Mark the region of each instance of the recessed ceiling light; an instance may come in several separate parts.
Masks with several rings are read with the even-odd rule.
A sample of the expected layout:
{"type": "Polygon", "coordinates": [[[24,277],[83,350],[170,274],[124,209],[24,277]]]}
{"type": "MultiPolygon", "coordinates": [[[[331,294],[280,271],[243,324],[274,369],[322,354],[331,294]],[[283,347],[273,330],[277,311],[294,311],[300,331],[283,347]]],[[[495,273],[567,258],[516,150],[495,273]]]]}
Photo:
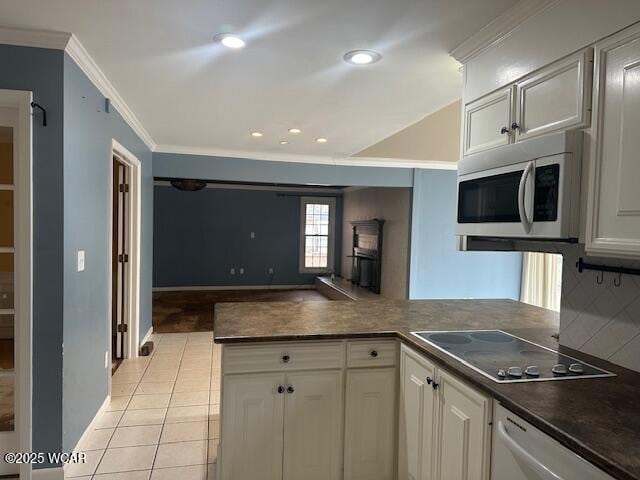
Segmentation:
{"type": "Polygon", "coordinates": [[[326,138],[322,137],[316,139],[316,142],[321,143],[327,143],[328,140],[326,138]]]}
{"type": "Polygon", "coordinates": [[[253,137],[257,137],[255,138],[262,137],[263,137],[263,134],[260,132],[255,131],[257,132],[252,132],[251,135],[253,137]]]}
{"type": "Polygon", "coordinates": [[[383,56],[379,53],[371,50],[354,50],[349,52],[344,55],[344,60],[348,63],[356,65],[365,65],[375,63],[380,60],[383,56]]]}
{"type": "Polygon", "coordinates": [[[290,134],[292,134],[296,135],[301,133],[301,130],[297,128],[291,128],[288,130],[290,134]]]}
{"type": "Polygon", "coordinates": [[[281,140],[283,141],[280,141],[280,145],[287,145],[289,142],[285,140],[281,140]]]}
{"type": "Polygon", "coordinates": [[[239,37],[235,35],[231,34],[220,34],[214,38],[227,48],[235,49],[239,49],[245,47],[245,42],[239,37]]]}

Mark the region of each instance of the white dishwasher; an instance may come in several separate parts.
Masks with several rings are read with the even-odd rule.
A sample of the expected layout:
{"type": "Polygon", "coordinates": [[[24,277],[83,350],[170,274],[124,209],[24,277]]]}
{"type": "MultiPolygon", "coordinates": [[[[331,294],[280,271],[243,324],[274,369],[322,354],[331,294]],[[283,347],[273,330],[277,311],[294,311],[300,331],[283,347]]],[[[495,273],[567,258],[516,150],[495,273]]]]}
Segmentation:
{"type": "Polygon", "coordinates": [[[550,437],[515,415],[496,402],[493,421],[493,440],[491,476],[491,480],[614,480],[608,474],[597,468],[550,437]]]}

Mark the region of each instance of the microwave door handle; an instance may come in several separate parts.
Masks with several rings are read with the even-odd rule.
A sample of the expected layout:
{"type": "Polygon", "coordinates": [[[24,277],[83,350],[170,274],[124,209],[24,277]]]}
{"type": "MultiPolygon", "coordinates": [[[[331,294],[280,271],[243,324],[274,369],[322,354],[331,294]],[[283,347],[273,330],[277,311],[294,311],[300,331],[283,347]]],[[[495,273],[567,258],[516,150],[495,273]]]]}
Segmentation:
{"type": "Polygon", "coordinates": [[[512,454],[527,465],[541,480],[565,480],[555,473],[533,456],[513,439],[508,433],[502,421],[498,421],[498,433],[500,438],[512,454]]]}
{"type": "Polygon", "coordinates": [[[520,180],[518,192],[518,204],[520,220],[525,231],[525,233],[530,233],[532,225],[532,220],[529,219],[526,209],[525,200],[525,193],[526,185],[528,177],[533,170],[534,166],[534,162],[529,162],[523,172],[522,176],[520,180]]]}

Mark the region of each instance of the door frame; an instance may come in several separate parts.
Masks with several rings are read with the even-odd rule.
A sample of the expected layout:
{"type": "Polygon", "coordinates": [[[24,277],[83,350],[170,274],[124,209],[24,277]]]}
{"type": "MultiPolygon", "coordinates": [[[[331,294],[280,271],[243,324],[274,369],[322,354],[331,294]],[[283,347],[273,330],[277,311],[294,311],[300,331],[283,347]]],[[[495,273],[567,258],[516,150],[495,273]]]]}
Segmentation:
{"type": "MultiPolygon", "coordinates": [[[[110,226],[108,263],[109,279],[108,285],[109,311],[112,312],[112,289],[113,277],[111,268],[112,258],[113,200],[113,156],[117,156],[120,161],[128,167],[130,175],[130,210],[129,223],[127,227],[129,238],[129,261],[126,265],[128,278],[127,307],[127,338],[123,355],[124,359],[137,358],[138,354],[140,315],[140,268],[141,262],[140,258],[141,230],[141,164],[140,160],[116,140],[112,138],[112,146],[108,161],[109,169],[109,199],[109,226],[110,226]]],[[[112,358],[111,333],[108,338],[109,358],[112,358]]],[[[110,334],[112,329],[112,318],[109,314],[108,321],[110,334]]]]}
{"type": "MultiPolygon", "coordinates": [[[[14,234],[15,242],[14,259],[15,271],[14,290],[17,294],[14,303],[14,320],[19,318],[18,329],[14,325],[16,335],[14,348],[16,385],[15,390],[15,418],[17,445],[16,451],[30,452],[32,445],[32,327],[33,320],[32,301],[33,256],[32,239],[33,210],[32,205],[32,117],[31,104],[33,96],[32,91],[0,90],[0,107],[17,110],[17,141],[13,144],[18,154],[13,156],[18,161],[14,165],[14,196],[15,226],[14,234]]],[[[30,464],[22,464],[19,468],[20,479],[30,479],[32,470],[30,464]]]]}

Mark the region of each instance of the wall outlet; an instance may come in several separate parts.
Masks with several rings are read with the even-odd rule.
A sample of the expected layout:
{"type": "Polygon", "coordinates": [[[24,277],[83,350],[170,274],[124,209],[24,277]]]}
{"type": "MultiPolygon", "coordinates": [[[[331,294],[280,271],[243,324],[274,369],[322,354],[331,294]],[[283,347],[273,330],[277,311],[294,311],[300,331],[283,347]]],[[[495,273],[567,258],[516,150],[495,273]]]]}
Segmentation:
{"type": "Polygon", "coordinates": [[[272,275],[273,273],[274,275],[274,269],[275,268],[271,267],[268,269],[268,273],[272,275]]]}
{"type": "Polygon", "coordinates": [[[83,250],[78,250],[77,255],[77,272],[81,272],[85,270],[85,251],[83,250]]]}
{"type": "Polygon", "coordinates": [[[104,364],[104,368],[107,369],[109,365],[109,352],[107,351],[105,351],[104,364]]]}
{"type": "Polygon", "coordinates": [[[239,274],[242,275],[244,274],[244,269],[242,266],[239,270],[239,274]]]}
{"type": "Polygon", "coordinates": [[[236,271],[235,273],[235,268],[231,268],[230,270],[230,274],[233,275],[235,275],[236,271]]]}
{"type": "Polygon", "coordinates": [[[251,232],[250,234],[250,238],[253,239],[255,238],[255,232],[251,232]]]}

